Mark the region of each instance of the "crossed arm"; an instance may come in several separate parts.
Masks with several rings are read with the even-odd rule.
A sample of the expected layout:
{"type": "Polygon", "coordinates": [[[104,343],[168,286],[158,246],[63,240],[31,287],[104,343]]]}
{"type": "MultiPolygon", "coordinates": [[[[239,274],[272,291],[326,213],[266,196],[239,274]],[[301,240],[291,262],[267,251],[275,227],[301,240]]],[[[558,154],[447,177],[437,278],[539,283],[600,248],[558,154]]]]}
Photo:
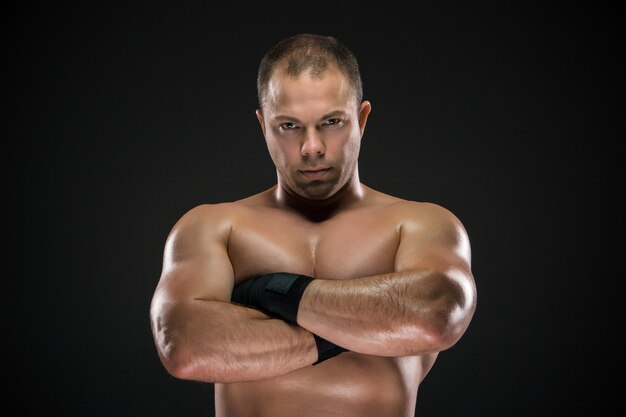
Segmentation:
{"type": "Polygon", "coordinates": [[[318,358],[313,333],[349,350],[370,355],[389,356],[416,355],[444,350],[455,344],[465,331],[472,317],[476,302],[476,291],[470,268],[470,248],[466,233],[459,221],[449,211],[431,204],[415,216],[407,206],[406,220],[400,229],[400,241],[393,273],[344,280],[316,279],[306,288],[301,301],[296,325],[270,317],[257,310],[229,303],[234,281],[234,273],[226,251],[229,225],[216,220],[223,217],[223,205],[205,205],[192,210],[177,223],[166,243],[163,273],[151,305],[151,322],[157,350],[166,369],[175,377],[208,382],[231,382],[257,380],[283,374],[312,364],[318,358]]]}

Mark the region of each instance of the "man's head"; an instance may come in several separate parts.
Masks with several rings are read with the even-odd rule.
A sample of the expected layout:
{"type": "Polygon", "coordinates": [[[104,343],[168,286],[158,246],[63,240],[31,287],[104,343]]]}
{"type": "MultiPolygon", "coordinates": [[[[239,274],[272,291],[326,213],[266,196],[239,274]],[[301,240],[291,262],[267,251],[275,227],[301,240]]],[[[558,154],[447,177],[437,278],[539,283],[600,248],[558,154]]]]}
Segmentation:
{"type": "Polygon", "coordinates": [[[261,61],[257,81],[259,104],[257,115],[263,131],[271,157],[276,167],[279,183],[304,198],[318,200],[330,197],[350,181],[358,181],[357,161],[360,148],[360,142],[371,107],[369,102],[362,100],[362,85],[356,58],[346,47],[333,37],[307,34],[300,34],[283,40],[270,49],[261,61]],[[330,168],[325,174],[308,175],[305,171],[320,168],[330,168]]]}

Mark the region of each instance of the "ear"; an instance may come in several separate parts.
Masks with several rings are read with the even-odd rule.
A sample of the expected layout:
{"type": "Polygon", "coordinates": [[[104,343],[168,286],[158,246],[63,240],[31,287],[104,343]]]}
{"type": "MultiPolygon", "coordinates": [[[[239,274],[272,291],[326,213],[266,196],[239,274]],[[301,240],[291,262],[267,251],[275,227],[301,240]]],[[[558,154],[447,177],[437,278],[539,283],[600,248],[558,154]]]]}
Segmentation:
{"type": "Polygon", "coordinates": [[[259,122],[261,126],[264,137],[265,135],[265,127],[263,119],[263,116],[260,109],[257,109],[256,111],[256,115],[259,122]]]}
{"type": "Polygon", "coordinates": [[[371,103],[367,100],[362,102],[359,111],[359,125],[361,136],[363,136],[364,131],[367,121],[369,115],[371,111],[371,103]]]}

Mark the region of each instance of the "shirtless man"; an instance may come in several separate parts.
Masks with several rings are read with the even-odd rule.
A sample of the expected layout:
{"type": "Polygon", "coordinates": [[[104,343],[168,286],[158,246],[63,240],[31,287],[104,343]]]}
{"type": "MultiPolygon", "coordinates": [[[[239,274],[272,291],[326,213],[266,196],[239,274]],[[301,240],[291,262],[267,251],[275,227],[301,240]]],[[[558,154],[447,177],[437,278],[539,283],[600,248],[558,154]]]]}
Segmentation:
{"type": "Polygon", "coordinates": [[[277,185],[239,201],[200,205],[190,210],[175,224],[165,244],[162,275],[151,304],[151,324],[158,353],[166,370],[176,378],[214,383],[216,417],[414,417],[418,386],[432,366],[439,352],[453,346],[467,329],[476,307],[476,290],[471,271],[469,239],[462,224],[450,211],[433,203],[409,201],[374,190],[360,182],[357,159],[371,104],[362,100],[362,88],[357,63],[352,53],[334,38],[300,34],[278,43],[262,60],[258,76],[259,109],[256,113],[277,172],[277,185]],[[279,308],[291,309],[292,321],[272,313],[272,303],[283,303],[276,291],[265,305],[241,303],[271,293],[249,287],[252,279],[271,276],[277,284],[297,282],[302,291],[279,308]],[[231,298],[239,289],[238,302],[231,298]]]}

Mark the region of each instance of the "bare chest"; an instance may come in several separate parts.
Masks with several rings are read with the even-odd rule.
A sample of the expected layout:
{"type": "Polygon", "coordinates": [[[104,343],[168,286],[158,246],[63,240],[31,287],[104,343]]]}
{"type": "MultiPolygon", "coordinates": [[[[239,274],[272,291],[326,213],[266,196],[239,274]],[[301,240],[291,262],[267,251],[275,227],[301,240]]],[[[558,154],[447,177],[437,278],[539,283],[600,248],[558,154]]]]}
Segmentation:
{"type": "Polygon", "coordinates": [[[399,244],[399,225],[379,211],[363,210],[353,213],[344,213],[324,222],[317,223],[308,221],[292,214],[279,212],[275,210],[260,210],[253,215],[240,216],[233,225],[229,239],[228,252],[235,274],[235,285],[255,275],[279,271],[305,274],[316,278],[333,279],[347,279],[393,272],[396,252],[399,244]]]}
{"type": "MultiPolygon", "coordinates": [[[[362,209],[344,213],[324,222],[310,222],[291,214],[267,209],[245,210],[233,220],[228,243],[228,252],[235,276],[236,285],[256,275],[280,271],[298,273],[325,279],[349,279],[393,272],[400,237],[397,217],[384,209],[362,209]]],[[[215,384],[216,417],[238,416],[255,417],[292,415],[304,416],[336,415],[349,416],[406,417],[414,415],[417,386],[435,358],[414,356],[398,357],[380,357],[350,352],[346,352],[317,367],[308,366],[274,378],[241,383],[215,384]]]]}

